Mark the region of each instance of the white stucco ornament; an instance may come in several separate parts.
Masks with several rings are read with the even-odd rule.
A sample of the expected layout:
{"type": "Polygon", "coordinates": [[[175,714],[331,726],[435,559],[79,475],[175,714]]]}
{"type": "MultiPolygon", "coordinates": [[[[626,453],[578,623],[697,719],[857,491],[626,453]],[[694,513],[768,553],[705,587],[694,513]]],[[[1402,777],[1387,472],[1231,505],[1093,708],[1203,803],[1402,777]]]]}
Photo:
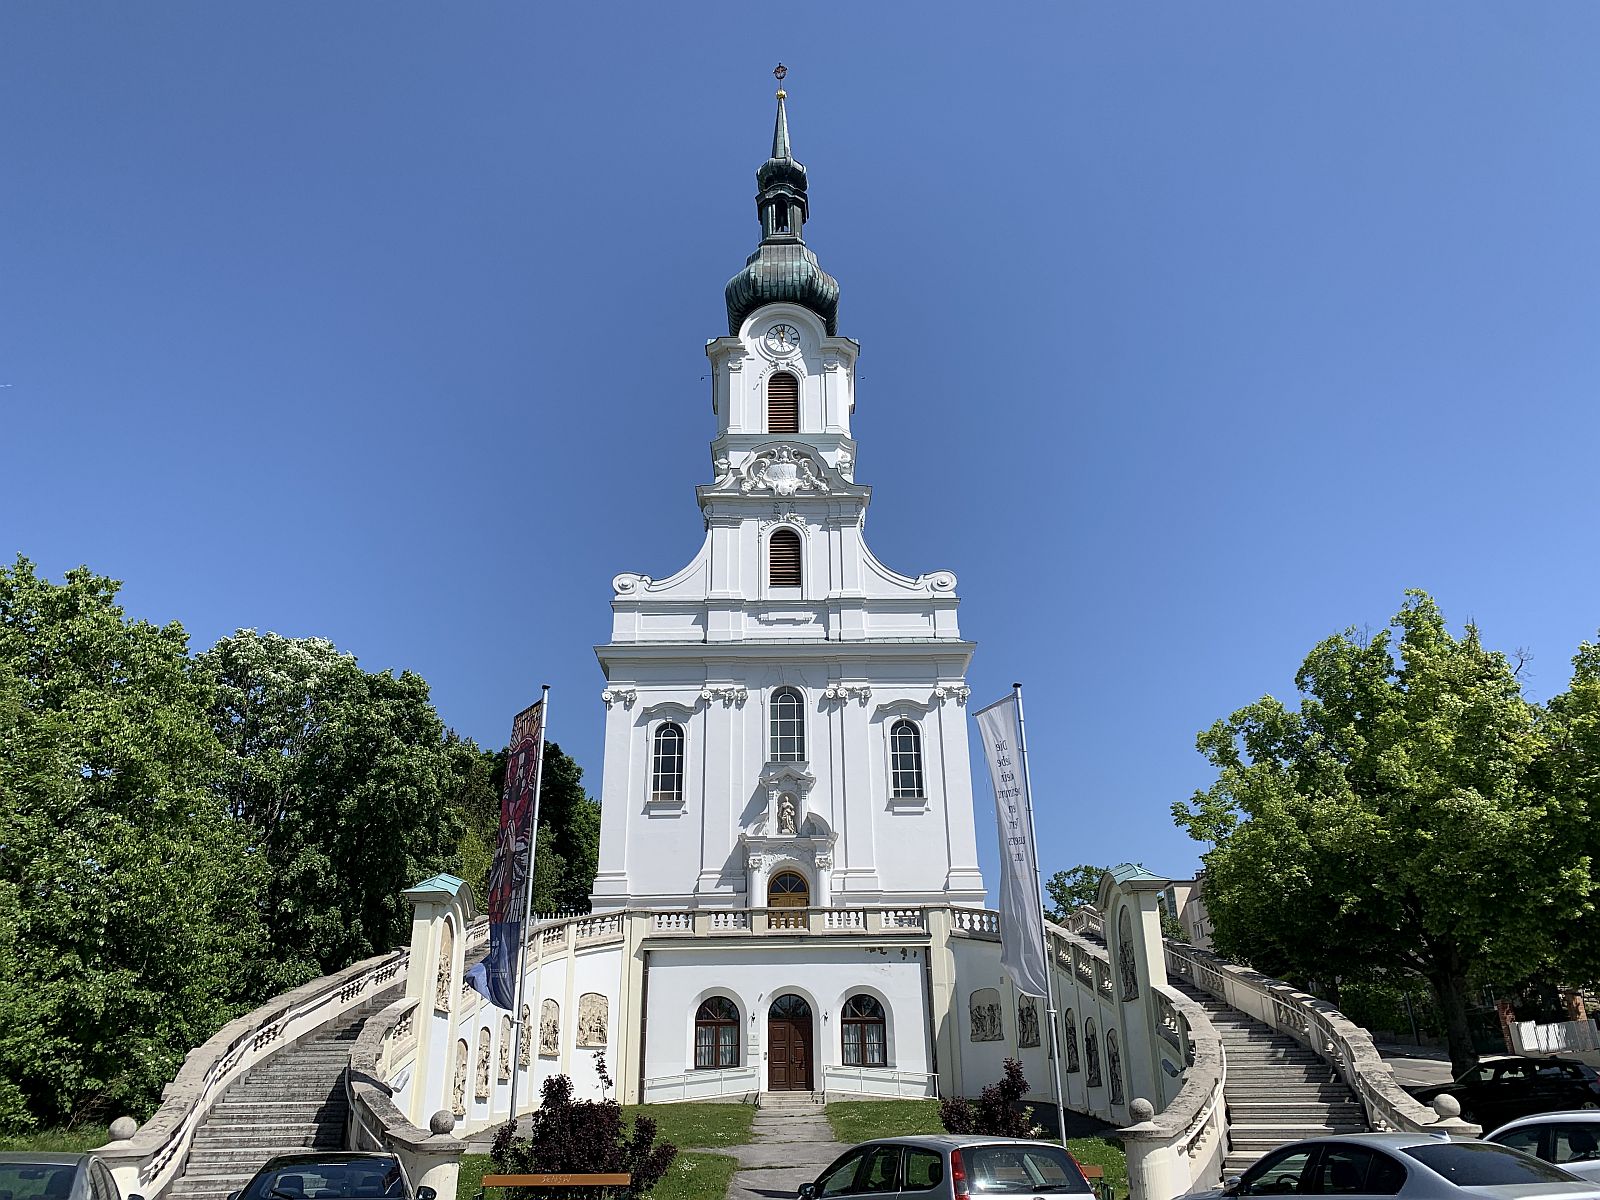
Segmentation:
{"type": "Polygon", "coordinates": [[[785,497],[804,492],[830,493],[816,460],[806,451],[784,445],[757,454],[748,461],[743,470],[744,478],[740,485],[740,492],[772,491],[775,495],[785,497]]]}

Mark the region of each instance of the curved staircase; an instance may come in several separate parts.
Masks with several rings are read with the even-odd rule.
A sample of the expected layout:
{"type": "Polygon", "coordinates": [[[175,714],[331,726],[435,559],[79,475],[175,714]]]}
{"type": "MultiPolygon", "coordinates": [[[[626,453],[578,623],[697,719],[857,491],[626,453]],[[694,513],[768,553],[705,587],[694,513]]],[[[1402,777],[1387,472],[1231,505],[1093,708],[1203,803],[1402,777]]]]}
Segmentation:
{"type": "Polygon", "coordinates": [[[1366,1131],[1368,1127],[1362,1103],[1325,1061],[1295,1039],[1274,1030],[1180,979],[1169,983],[1205,1009],[1222,1042],[1227,1066],[1223,1097],[1227,1106],[1230,1144],[1223,1166],[1224,1177],[1237,1176],[1270,1150],[1291,1141],[1335,1133],[1366,1131]]]}
{"type": "Polygon", "coordinates": [[[228,1194],[242,1188],[263,1164],[275,1155],[317,1149],[343,1149],[349,1110],[343,1080],[352,1045],[369,1016],[399,997],[399,989],[392,989],[351,1010],[344,1017],[272,1056],[225,1091],[197,1130],[183,1173],[162,1194],[162,1200],[225,1200],[228,1194]]]}

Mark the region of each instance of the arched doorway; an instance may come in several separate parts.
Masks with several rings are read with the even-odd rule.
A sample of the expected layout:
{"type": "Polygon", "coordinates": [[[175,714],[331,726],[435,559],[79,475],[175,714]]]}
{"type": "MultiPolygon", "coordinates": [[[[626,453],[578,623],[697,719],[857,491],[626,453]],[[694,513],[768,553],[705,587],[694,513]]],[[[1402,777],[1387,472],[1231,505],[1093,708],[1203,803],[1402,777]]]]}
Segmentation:
{"type": "Polygon", "coordinates": [[[776,929],[806,929],[806,915],[804,910],[809,906],[809,884],[803,875],[793,870],[783,870],[774,874],[769,881],[767,900],[769,910],[798,909],[790,913],[768,911],[769,927],[776,929]]]}
{"type": "Polygon", "coordinates": [[[812,1013],[808,1003],[798,995],[789,992],[773,1001],[768,1014],[768,1046],[769,1090],[812,1090],[812,1053],[813,1040],[812,1013]]]}

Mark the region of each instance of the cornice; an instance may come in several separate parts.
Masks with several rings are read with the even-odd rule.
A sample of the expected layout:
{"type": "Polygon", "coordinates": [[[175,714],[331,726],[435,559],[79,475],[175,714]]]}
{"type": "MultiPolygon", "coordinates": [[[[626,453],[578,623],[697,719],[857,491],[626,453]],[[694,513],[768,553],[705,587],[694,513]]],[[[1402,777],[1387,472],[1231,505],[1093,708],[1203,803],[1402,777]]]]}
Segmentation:
{"type": "Polygon", "coordinates": [[[768,663],[775,657],[811,660],[869,659],[873,658],[912,659],[939,656],[968,660],[976,648],[977,643],[956,639],[910,639],[903,641],[804,641],[774,640],[726,642],[637,642],[600,644],[593,648],[602,664],[626,659],[661,660],[692,658],[723,662],[749,660],[753,663],[768,663]]]}

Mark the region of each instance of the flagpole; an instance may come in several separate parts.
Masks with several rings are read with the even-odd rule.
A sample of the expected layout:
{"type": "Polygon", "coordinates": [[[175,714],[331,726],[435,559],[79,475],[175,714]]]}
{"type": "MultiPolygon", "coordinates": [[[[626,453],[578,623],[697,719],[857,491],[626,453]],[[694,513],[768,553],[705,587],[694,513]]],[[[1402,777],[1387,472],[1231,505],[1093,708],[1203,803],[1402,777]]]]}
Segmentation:
{"type": "MultiPolygon", "coordinates": [[[[1067,1143],[1061,1071],[1058,1024],[1054,982],[1055,963],[1048,930],[1041,919],[1041,933],[1047,995],[1047,1014],[1049,1022],[1052,1072],[1058,1120],[1058,1134],[1064,1149],[1067,1143]]],[[[1013,682],[1013,689],[1017,710],[1018,737],[1026,807],[1028,815],[1030,848],[1032,852],[1035,881],[1035,898],[1043,914],[1042,885],[1031,791],[1031,779],[1028,762],[1021,684],[1013,682]]]]}
{"type": "MultiPolygon", "coordinates": [[[[528,843],[523,917],[518,936],[512,1022],[513,1033],[512,1066],[509,1105],[509,1120],[514,1126],[518,1119],[518,1084],[523,1033],[523,996],[526,971],[525,952],[532,933],[531,927],[533,904],[535,853],[539,827],[539,811],[542,788],[542,773],[549,714],[549,684],[544,684],[541,690],[540,730],[535,772],[535,790],[528,843]]],[[[530,1053],[530,1077],[538,1056],[530,1053]]],[[[537,1001],[537,983],[536,979],[533,1000],[537,1001]]],[[[529,1023],[533,1016],[530,1003],[529,1023]]]]}

